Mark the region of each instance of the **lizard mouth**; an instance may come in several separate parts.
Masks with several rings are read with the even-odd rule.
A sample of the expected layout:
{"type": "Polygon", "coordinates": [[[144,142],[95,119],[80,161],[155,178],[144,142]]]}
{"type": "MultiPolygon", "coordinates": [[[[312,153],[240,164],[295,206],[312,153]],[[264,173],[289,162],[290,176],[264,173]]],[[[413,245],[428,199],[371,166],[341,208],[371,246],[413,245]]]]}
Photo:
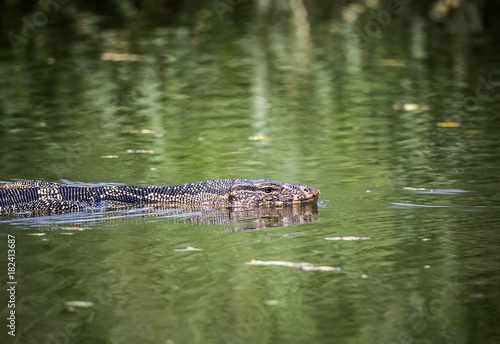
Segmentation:
{"type": "Polygon", "coordinates": [[[317,201],[321,193],[320,190],[311,188],[306,188],[308,189],[303,189],[304,193],[303,197],[299,198],[297,197],[290,201],[276,201],[275,203],[276,205],[293,204],[300,204],[304,203],[317,201]]]}
{"type": "MultiPolygon", "coordinates": [[[[304,190],[306,197],[306,198],[301,200],[297,200],[297,203],[302,203],[316,201],[319,197],[321,193],[320,190],[311,188],[308,188],[304,190]]],[[[293,203],[296,203],[295,199],[293,203]]]]}
{"type": "Polygon", "coordinates": [[[292,201],[293,204],[297,204],[311,202],[317,201],[319,197],[320,194],[321,196],[321,192],[317,189],[312,189],[311,192],[309,192],[306,194],[306,198],[292,201]]]}
{"type": "Polygon", "coordinates": [[[321,194],[320,190],[318,189],[313,189],[313,198],[318,199],[321,194]]]}

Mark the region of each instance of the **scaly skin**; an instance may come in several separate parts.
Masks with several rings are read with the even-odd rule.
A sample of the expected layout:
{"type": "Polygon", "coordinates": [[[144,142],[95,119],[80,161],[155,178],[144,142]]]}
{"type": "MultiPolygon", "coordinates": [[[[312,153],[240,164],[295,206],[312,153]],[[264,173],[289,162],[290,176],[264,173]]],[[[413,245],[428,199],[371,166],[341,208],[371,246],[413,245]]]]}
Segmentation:
{"type": "Polygon", "coordinates": [[[218,180],[163,187],[152,186],[148,187],[124,186],[99,186],[93,187],[64,185],[42,181],[21,181],[0,185],[0,215],[5,215],[19,213],[29,213],[33,216],[102,210],[112,210],[125,205],[135,205],[139,206],[159,204],[173,208],[182,207],[218,208],[231,207],[268,206],[308,202],[317,200],[320,194],[319,190],[301,184],[283,183],[267,179],[254,180],[238,179],[218,180]]]}

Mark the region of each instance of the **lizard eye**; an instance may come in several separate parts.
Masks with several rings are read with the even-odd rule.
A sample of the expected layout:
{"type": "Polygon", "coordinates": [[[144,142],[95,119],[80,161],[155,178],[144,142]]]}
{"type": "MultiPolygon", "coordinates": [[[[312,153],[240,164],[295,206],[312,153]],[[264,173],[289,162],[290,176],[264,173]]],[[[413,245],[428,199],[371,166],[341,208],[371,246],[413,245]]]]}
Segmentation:
{"type": "Polygon", "coordinates": [[[275,190],[271,187],[266,187],[264,188],[263,189],[264,193],[269,194],[273,192],[275,190]]]}

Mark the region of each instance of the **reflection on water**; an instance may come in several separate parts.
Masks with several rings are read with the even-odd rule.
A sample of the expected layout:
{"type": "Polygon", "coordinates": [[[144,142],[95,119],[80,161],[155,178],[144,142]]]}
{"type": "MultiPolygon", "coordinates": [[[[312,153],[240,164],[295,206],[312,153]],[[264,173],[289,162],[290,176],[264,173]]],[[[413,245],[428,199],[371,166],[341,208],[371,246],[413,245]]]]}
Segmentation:
{"type": "Polygon", "coordinates": [[[29,228],[44,228],[59,226],[84,226],[106,225],[110,221],[123,221],[138,218],[145,222],[162,221],[178,222],[201,225],[217,225],[227,227],[227,231],[234,231],[254,229],[262,229],[274,227],[283,227],[319,221],[318,205],[314,202],[296,205],[288,205],[273,207],[250,207],[214,209],[174,209],[159,205],[142,206],[138,208],[121,206],[119,211],[110,211],[82,213],[32,217],[28,214],[20,213],[9,217],[5,216],[0,220],[0,224],[4,223],[29,228]]]}

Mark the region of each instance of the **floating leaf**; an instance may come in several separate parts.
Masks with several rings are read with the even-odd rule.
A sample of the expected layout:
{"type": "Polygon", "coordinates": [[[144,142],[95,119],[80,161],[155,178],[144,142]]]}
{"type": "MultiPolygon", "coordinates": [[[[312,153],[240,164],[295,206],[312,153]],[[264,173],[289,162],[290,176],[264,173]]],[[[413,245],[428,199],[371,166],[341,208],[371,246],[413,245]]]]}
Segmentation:
{"type": "Polygon", "coordinates": [[[407,103],[402,105],[396,104],[393,105],[393,109],[396,110],[412,111],[421,110],[428,110],[430,106],[417,104],[411,103],[407,103]]]}
{"type": "Polygon", "coordinates": [[[71,312],[75,312],[77,307],[84,308],[88,308],[93,306],[93,303],[89,301],[68,301],[64,303],[67,307],[67,310],[71,312]]]}
{"type": "Polygon", "coordinates": [[[93,302],[89,301],[69,301],[65,302],[66,306],[79,307],[87,308],[93,306],[93,302]]]}
{"type": "Polygon", "coordinates": [[[106,52],[108,53],[103,53],[101,56],[101,60],[108,61],[139,61],[143,59],[142,56],[136,55],[136,54],[116,53],[106,52]]]}
{"type": "Polygon", "coordinates": [[[67,227],[63,229],[69,230],[78,231],[83,231],[86,229],[79,227],[67,227]]]}
{"type": "Polygon", "coordinates": [[[303,262],[299,263],[284,261],[267,261],[257,260],[253,259],[252,261],[244,263],[247,265],[254,265],[275,266],[279,266],[292,267],[298,270],[315,271],[339,271],[340,269],[339,267],[323,266],[316,266],[309,263],[303,262]]]}
{"type": "Polygon", "coordinates": [[[267,305],[276,305],[280,302],[277,300],[266,300],[263,302],[267,305]]]}
{"type": "Polygon", "coordinates": [[[184,249],[174,249],[175,252],[180,252],[195,251],[200,251],[203,249],[200,249],[192,247],[188,247],[184,249]]]}
{"type": "Polygon", "coordinates": [[[130,153],[146,154],[149,154],[154,153],[154,150],[134,150],[130,149],[125,152],[130,153]]]}
{"type": "Polygon", "coordinates": [[[438,122],[435,124],[439,127],[446,128],[451,128],[460,127],[461,125],[461,123],[457,122],[438,122]]]}
{"type": "Polygon", "coordinates": [[[248,140],[257,141],[265,141],[270,140],[270,138],[266,136],[262,135],[258,135],[254,136],[250,136],[249,135],[248,140]]]}

